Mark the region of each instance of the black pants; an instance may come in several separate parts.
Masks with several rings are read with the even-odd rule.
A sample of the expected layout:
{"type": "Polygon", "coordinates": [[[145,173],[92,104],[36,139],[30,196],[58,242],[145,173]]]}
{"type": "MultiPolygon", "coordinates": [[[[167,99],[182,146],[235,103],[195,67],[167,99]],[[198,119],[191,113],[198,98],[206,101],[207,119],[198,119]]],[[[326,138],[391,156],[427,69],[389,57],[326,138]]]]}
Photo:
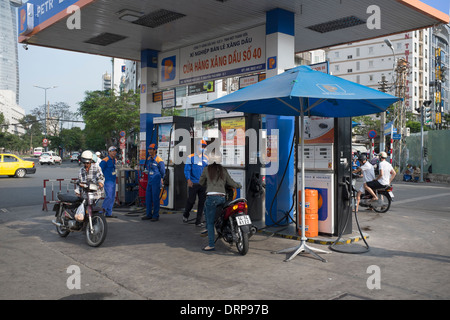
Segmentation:
{"type": "Polygon", "coordinates": [[[185,218],[189,218],[190,211],[194,205],[198,193],[198,206],[197,211],[196,224],[200,224],[202,221],[203,210],[206,198],[206,187],[204,187],[197,183],[193,183],[195,184],[193,186],[188,188],[188,197],[187,202],[185,207],[185,211],[183,215],[185,218]]]}

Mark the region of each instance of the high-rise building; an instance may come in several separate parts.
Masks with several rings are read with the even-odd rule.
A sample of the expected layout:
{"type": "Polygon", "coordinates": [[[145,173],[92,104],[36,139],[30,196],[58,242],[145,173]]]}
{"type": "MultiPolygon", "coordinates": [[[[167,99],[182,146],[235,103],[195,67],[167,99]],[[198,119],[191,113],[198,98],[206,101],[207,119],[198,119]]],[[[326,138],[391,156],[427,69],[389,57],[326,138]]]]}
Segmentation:
{"type": "Polygon", "coordinates": [[[2,113],[4,117],[5,122],[7,126],[6,129],[0,128],[1,129],[12,134],[25,134],[25,128],[19,124],[19,120],[20,120],[25,116],[25,112],[23,108],[16,104],[15,100],[16,96],[11,90],[0,90],[0,113],[2,113]]]}
{"type": "MultiPolygon", "coordinates": [[[[431,72],[430,77],[432,87],[431,90],[434,95],[435,112],[437,113],[441,112],[448,113],[450,112],[450,98],[449,94],[450,88],[449,70],[450,66],[450,57],[449,59],[450,51],[450,25],[441,25],[434,27],[433,26],[430,56],[430,66],[431,72]]],[[[441,123],[439,117],[437,123],[441,123]]]]}
{"type": "Polygon", "coordinates": [[[4,0],[0,0],[0,41],[1,45],[0,50],[0,90],[9,90],[14,92],[16,104],[19,104],[19,77],[18,58],[17,35],[17,22],[16,7],[21,4],[21,1],[4,0]]]}
{"type": "Polygon", "coordinates": [[[387,82],[387,92],[396,95],[396,85],[398,88],[396,69],[398,65],[398,60],[402,59],[409,64],[409,69],[405,83],[401,85],[405,86],[405,107],[406,111],[415,112],[415,108],[421,105],[422,102],[431,98],[430,89],[430,75],[432,67],[430,65],[431,29],[424,29],[395,35],[332,47],[327,50],[328,59],[330,62],[330,72],[334,75],[376,89],[380,86],[379,82],[384,77],[387,82]]]}
{"type": "Polygon", "coordinates": [[[112,86],[111,81],[112,78],[110,73],[109,75],[108,72],[105,72],[102,77],[102,90],[111,90],[112,86]]]}

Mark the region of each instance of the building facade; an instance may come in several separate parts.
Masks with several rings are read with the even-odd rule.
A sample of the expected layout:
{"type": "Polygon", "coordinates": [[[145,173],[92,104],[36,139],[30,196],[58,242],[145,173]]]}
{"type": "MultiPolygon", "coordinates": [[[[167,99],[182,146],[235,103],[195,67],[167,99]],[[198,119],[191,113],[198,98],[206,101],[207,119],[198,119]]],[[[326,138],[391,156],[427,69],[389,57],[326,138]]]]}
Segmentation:
{"type": "Polygon", "coordinates": [[[13,91],[9,90],[0,90],[0,113],[3,113],[6,124],[8,125],[4,131],[8,132],[12,134],[20,135],[25,133],[25,128],[20,125],[19,122],[25,115],[25,110],[19,106],[16,102],[16,96],[13,91]]]}
{"type": "MultiPolygon", "coordinates": [[[[444,67],[448,67],[449,33],[449,26],[440,26],[438,29],[434,28],[422,29],[386,37],[326,48],[327,58],[330,63],[330,72],[335,75],[357,83],[377,89],[381,88],[379,83],[384,78],[387,82],[386,86],[387,92],[394,95],[398,94],[399,85],[405,86],[404,104],[406,111],[416,113],[425,100],[435,100],[436,94],[436,48],[441,50],[441,62],[444,67]],[[408,68],[404,83],[398,83],[398,66],[400,61],[407,62],[408,68]]],[[[448,97],[449,87],[449,80],[441,82],[440,86],[442,102],[442,112],[449,113],[449,101],[448,97]]]]}
{"type": "Polygon", "coordinates": [[[0,90],[9,90],[13,92],[15,96],[15,103],[19,105],[19,74],[18,57],[17,34],[17,21],[16,8],[18,4],[18,1],[4,0],[0,0],[0,44],[1,42],[0,51],[0,90]]]}

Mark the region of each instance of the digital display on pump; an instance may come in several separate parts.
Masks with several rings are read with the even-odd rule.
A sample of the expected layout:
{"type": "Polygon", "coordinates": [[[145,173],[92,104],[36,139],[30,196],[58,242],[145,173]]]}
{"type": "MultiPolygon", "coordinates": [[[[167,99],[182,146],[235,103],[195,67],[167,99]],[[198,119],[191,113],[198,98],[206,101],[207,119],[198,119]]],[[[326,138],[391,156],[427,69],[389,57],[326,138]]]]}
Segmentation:
{"type": "Polygon", "coordinates": [[[166,166],[173,163],[174,153],[174,129],[172,129],[172,123],[166,123],[164,124],[159,124],[157,132],[158,132],[158,142],[157,140],[158,149],[157,153],[163,160],[166,166]],[[169,147],[170,145],[170,159],[168,159],[169,147]],[[172,136],[170,135],[172,130],[172,136]]]}

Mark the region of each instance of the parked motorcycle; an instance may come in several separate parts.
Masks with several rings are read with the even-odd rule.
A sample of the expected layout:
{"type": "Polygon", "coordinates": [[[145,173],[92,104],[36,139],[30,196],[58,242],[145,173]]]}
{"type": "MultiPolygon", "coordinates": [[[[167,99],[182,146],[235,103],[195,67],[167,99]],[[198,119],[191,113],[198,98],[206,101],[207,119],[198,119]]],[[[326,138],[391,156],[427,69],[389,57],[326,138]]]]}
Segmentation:
{"type": "Polygon", "coordinates": [[[366,191],[361,197],[359,206],[371,208],[376,212],[380,213],[384,213],[388,211],[391,205],[392,199],[393,201],[394,195],[392,191],[393,187],[391,186],[385,186],[384,188],[375,190],[374,191],[378,198],[378,200],[372,202],[372,196],[366,191]]]}
{"type": "Polygon", "coordinates": [[[230,201],[233,196],[233,189],[227,191],[226,201],[222,206],[218,206],[216,215],[215,226],[218,236],[216,241],[220,238],[222,238],[231,245],[235,242],[238,252],[242,255],[248,254],[249,246],[249,239],[256,231],[256,227],[252,225],[251,219],[247,213],[248,208],[246,199],[240,198],[230,201]]]}
{"type": "Polygon", "coordinates": [[[86,240],[89,246],[96,247],[100,246],[105,240],[107,233],[107,224],[105,216],[99,212],[101,209],[95,206],[95,201],[89,198],[89,192],[95,192],[98,186],[92,183],[84,184],[77,182],[81,191],[80,197],[71,194],[57,193],[58,201],[54,206],[53,211],[56,211],[55,216],[56,217],[52,222],[56,227],[57,233],[62,237],[67,237],[72,232],[78,232],[85,231],[86,236],[86,240]]]}

